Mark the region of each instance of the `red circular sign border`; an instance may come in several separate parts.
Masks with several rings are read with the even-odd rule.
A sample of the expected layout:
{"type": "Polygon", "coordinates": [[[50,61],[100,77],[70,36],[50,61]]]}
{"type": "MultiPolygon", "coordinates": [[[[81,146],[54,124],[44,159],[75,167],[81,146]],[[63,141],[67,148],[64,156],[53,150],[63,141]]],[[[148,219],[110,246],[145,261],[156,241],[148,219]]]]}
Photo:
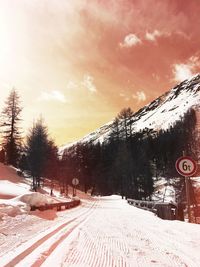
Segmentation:
{"type": "Polygon", "coordinates": [[[195,161],[190,157],[186,156],[184,156],[179,158],[178,158],[175,164],[175,165],[177,172],[183,176],[189,177],[190,176],[191,176],[196,173],[197,169],[197,165],[195,161]],[[181,160],[185,160],[183,159],[188,160],[189,160],[193,163],[194,167],[194,170],[191,172],[187,174],[185,174],[180,170],[178,165],[181,160]]]}

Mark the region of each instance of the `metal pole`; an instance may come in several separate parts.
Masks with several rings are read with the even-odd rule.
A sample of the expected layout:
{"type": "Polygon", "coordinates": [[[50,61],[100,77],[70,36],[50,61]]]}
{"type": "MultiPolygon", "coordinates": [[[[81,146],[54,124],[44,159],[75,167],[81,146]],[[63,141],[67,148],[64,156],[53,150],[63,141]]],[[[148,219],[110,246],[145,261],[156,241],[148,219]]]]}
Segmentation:
{"type": "MultiPolygon", "coordinates": [[[[190,197],[189,182],[189,177],[186,177],[185,175],[185,180],[186,192],[186,196],[187,208],[188,218],[188,222],[191,222],[191,216],[190,201],[190,197]]],[[[183,156],[187,156],[185,154],[185,151],[183,151],[183,156]]]]}
{"type": "Polygon", "coordinates": [[[186,192],[187,204],[188,219],[188,222],[191,222],[191,214],[190,201],[190,197],[189,182],[189,177],[185,177],[186,192]]]}

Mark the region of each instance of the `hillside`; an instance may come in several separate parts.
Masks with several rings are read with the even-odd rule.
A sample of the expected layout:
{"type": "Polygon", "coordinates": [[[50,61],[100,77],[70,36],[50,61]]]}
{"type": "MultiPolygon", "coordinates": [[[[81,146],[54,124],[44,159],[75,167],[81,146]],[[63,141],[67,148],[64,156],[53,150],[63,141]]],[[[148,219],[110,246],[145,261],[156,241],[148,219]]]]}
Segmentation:
{"type": "MultiPolygon", "coordinates": [[[[169,128],[176,121],[180,119],[180,117],[192,107],[196,109],[200,104],[200,73],[192,78],[184,81],[177,85],[169,91],[164,94],[153,101],[136,112],[129,123],[132,123],[132,128],[133,132],[138,132],[145,129],[153,133],[162,129],[165,130],[169,128]]],[[[71,143],[64,146],[60,148],[60,154],[62,155],[66,151],[78,143],[84,144],[85,143],[93,143],[93,144],[106,142],[111,134],[112,126],[112,121],[101,127],[95,131],[87,135],[81,139],[76,142],[71,143]]]]}
{"type": "Polygon", "coordinates": [[[30,186],[23,181],[22,177],[18,176],[16,169],[14,167],[5,165],[1,163],[0,164],[0,199],[9,199],[25,193],[29,190],[30,186]]]}

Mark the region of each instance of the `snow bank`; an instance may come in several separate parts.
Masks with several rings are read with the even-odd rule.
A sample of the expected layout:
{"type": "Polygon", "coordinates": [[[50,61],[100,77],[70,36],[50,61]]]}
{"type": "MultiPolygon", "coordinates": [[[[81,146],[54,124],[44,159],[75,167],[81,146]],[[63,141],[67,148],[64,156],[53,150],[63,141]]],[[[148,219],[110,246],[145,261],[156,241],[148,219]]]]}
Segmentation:
{"type": "Polygon", "coordinates": [[[77,196],[73,196],[75,197],[72,197],[72,201],[73,200],[77,201],[81,199],[77,196]]]}
{"type": "Polygon", "coordinates": [[[0,219],[1,219],[5,216],[9,216],[14,217],[18,215],[20,215],[26,213],[30,211],[30,207],[24,203],[15,199],[11,200],[0,200],[0,219]]]}
{"type": "Polygon", "coordinates": [[[56,203],[56,201],[52,198],[50,196],[44,195],[38,192],[30,192],[32,193],[28,193],[18,197],[16,199],[21,201],[21,202],[25,203],[30,206],[42,206],[46,204],[56,203]]]}
{"type": "Polygon", "coordinates": [[[58,202],[57,201],[49,196],[41,194],[42,193],[36,192],[30,192],[9,200],[0,200],[0,219],[1,219],[5,216],[9,216],[14,217],[22,214],[27,213],[30,211],[30,207],[33,206],[41,206],[47,204],[54,203],[58,202]]]}

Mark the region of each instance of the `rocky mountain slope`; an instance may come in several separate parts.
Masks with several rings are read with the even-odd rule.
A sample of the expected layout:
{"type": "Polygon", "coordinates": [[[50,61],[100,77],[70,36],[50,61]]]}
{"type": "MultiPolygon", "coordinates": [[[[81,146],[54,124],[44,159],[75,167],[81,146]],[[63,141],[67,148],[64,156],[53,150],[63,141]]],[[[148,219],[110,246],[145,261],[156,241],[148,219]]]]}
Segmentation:
{"type": "MultiPolygon", "coordinates": [[[[136,112],[129,123],[132,123],[132,128],[133,132],[138,132],[145,129],[152,132],[158,131],[162,129],[165,130],[169,128],[173,123],[181,118],[181,116],[191,108],[200,109],[200,73],[188,80],[182,82],[164,94],[153,101],[136,112]]],[[[95,131],[87,135],[78,141],[73,143],[68,144],[60,148],[60,154],[62,154],[69,150],[70,148],[78,143],[91,143],[95,144],[99,142],[102,143],[107,141],[111,133],[113,120],[101,127],[95,131]]]]}

